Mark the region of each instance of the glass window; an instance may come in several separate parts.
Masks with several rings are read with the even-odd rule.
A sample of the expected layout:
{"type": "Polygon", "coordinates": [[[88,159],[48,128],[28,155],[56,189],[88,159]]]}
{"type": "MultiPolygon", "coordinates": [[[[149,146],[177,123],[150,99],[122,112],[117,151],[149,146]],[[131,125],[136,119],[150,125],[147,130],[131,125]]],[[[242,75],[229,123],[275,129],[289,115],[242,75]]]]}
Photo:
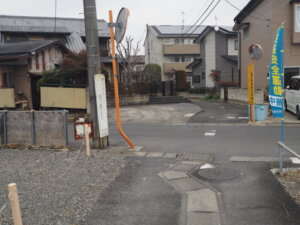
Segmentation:
{"type": "Polygon", "coordinates": [[[205,72],[202,72],[202,79],[205,79],[205,72]]]}
{"type": "Polygon", "coordinates": [[[193,75],[192,77],[193,81],[192,79],[193,83],[200,83],[201,82],[200,75],[193,75]]]}
{"type": "Polygon", "coordinates": [[[3,75],[3,86],[9,88],[13,88],[13,74],[10,72],[4,72],[3,75]]]}
{"type": "Polygon", "coordinates": [[[249,27],[247,27],[243,29],[243,37],[245,41],[248,37],[249,35],[249,27]]]}
{"type": "Polygon", "coordinates": [[[234,44],[235,50],[238,50],[239,46],[238,45],[238,40],[236,40],[238,39],[234,40],[234,44]]]}
{"type": "Polygon", "coordinates": [[[296,75],[300,75],[299,71],[300,73],[299,67],[288,67],[284,68],[284,85],[286,89],[286,86],[290,84],[291,80],[291,77],[296,75]]]}
{"type": "Polygon", "coordinates": [[[300,32],[300,5],[296,5],[295,8],[295,32],[300,32]]]}

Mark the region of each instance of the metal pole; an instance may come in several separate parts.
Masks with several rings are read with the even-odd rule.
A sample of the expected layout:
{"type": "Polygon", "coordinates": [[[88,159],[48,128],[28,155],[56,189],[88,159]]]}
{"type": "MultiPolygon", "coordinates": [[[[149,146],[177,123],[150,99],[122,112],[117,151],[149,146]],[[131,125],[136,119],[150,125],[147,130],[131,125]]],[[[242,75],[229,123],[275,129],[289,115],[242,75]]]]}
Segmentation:
{"type": "Polygon", "coordinates": [[[67,112],[69,111],[65,110],[64,111],[64,116],[63,114],[64,118],[64,134],[65,142],[65,146],[67,149],[69,145],[68,136],[68,127],[67,112]]]}
{"type": "MultiPolygon", "coordinates": [[[[121,135],[126,141],[130,146],[131,150],[135,148],[135,144],[131,141],[122,129],[121,124],[120,112],[119,97],[118,86],[117,71],[117,67],[115,53],[115,42],[113,27],[110,27],[111,46],[112,56],[113,70],[114,90],[115,99],[116,115],[117,126],[118,130],[121,135]]],[[[112,23],[113,23],[113,17],[111,9],[109,12],[109,22],[112,23]]]]}
{"type": "Polygon", "coordinates": [[[35,128],[34,112],[34,110],[32,110],[30,111],[31,125],[31,131],[32,141],[32,145],[36,145],[36,141],[35,128]]]}
{"type": "Polygon", "coordinates": [[[87,107],[88,119],[93,123],[94,131],[93,146],[97,148],[106,148],[108,141],[108,137],[100,138],[99,129],[97,119],[96,96],[95,91],[94,74],[101,74],[100,59],[100,55],[98,35],[97,17],[96,10],[96,5],[95,0],[83,0],[84,8],[85,27],[86,39],[87,54],[88,68],[88,90],[87,97],[88,95],[87,103],[87,107]]]}
{"type": "Polygon", "coordinates": [[[283,151],[283,147],[281,146],[279,147],[280,153],[280,163],[279,161],[280,166],[279,164],[280,170],[280,174],[282,177],[283,173],[283,153],[284,155],[283,151]]]}

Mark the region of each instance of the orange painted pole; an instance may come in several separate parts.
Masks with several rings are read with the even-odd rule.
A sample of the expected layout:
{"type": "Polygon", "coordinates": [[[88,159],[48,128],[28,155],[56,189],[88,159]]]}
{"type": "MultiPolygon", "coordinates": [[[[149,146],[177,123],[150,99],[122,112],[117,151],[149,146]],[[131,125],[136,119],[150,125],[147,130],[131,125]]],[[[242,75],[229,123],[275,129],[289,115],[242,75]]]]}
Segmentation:
{"type": "MultiPolygon", "coordinates": [[[[118,82],[117,75],[118,77],[117,70],[117,66],[115,54],[115,44],[114,31],[112,26],[110,26],[109,29],[110,29],[111,49],[113,71],[114,89],[115,100],[116,116],[117,127],[120,134],[126,141],[130,146],[131,150],[135,148],[135,145],[131,140],[125,133],[122,129],[121,125],[120,110],[119,99],[118,82]]],[[[109,22],[112,23],[113,23],[113,17],[111,9],[109,12],[109,22]]]]}

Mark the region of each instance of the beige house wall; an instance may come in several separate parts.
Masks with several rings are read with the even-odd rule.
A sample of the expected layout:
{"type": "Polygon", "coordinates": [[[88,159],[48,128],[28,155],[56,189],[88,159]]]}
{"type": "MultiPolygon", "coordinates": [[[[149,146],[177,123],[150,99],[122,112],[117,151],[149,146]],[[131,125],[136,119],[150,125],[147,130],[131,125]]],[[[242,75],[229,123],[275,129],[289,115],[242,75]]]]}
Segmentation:
{"type": "Polygon", "coordinates": [[[15,107],[15,103],[14,90],[13,88],[0,88],[0,108],[13,108],[15,107]]]}
{"type": "Polygon", "coordinates": [[[86,109],[86,94],[85,96],[86,89],[84,88],[72,88],[50,87],[41,87],[41,107],[58,108],[63,108],[82,109],[86,109]]]}
{"type": "Polygon", "coordinates": [[[284,43],[284,47],[285,51],[284,56],[284,67],[300,67],[300,44],[293,44],[293,5],[288,0],[278,6],[278,0],[265,0],[256,7],[241,23],[250,23],[249,32],[249,37],[245,40],[243,37],[243,30],[240,29],[241,35],[240,42],[241,40],[241,54],[239,58],[239,67],[241,70],[241,88],[247,88],[247,66],[250,61],[248,50],[249,46],[256,43],[261,45],[263,48],[263,58],[259,61],[255,62],[255,88],[264,89],[268,86],[268,82],[267,75],[268,77],[270,58],[273,45],[277,30],[282,22],[285,24],[284,43]]]}

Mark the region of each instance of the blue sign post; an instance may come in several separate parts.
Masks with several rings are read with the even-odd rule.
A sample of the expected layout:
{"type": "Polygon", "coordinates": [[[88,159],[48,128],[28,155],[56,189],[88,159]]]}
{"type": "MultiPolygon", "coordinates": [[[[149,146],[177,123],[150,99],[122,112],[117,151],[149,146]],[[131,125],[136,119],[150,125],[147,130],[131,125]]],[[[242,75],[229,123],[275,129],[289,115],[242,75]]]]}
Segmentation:
{"type": "MultiPolygon", "coordinates": [[[[277,118],[281,118],[281,142],[284,143],[284,67],[283,69],[284,63],[284,27],[285,26],[281,25],[277,32],[276,38],[274,44],[272,51],[272,55],[270,63],[270,68],[269,91],[269,100],[272,111],[272,115],[277,118]]],[[[280,149],[280,167],[282,171],[283,165],[283,161],[284,155],[282,147],[280,149]]]]}

